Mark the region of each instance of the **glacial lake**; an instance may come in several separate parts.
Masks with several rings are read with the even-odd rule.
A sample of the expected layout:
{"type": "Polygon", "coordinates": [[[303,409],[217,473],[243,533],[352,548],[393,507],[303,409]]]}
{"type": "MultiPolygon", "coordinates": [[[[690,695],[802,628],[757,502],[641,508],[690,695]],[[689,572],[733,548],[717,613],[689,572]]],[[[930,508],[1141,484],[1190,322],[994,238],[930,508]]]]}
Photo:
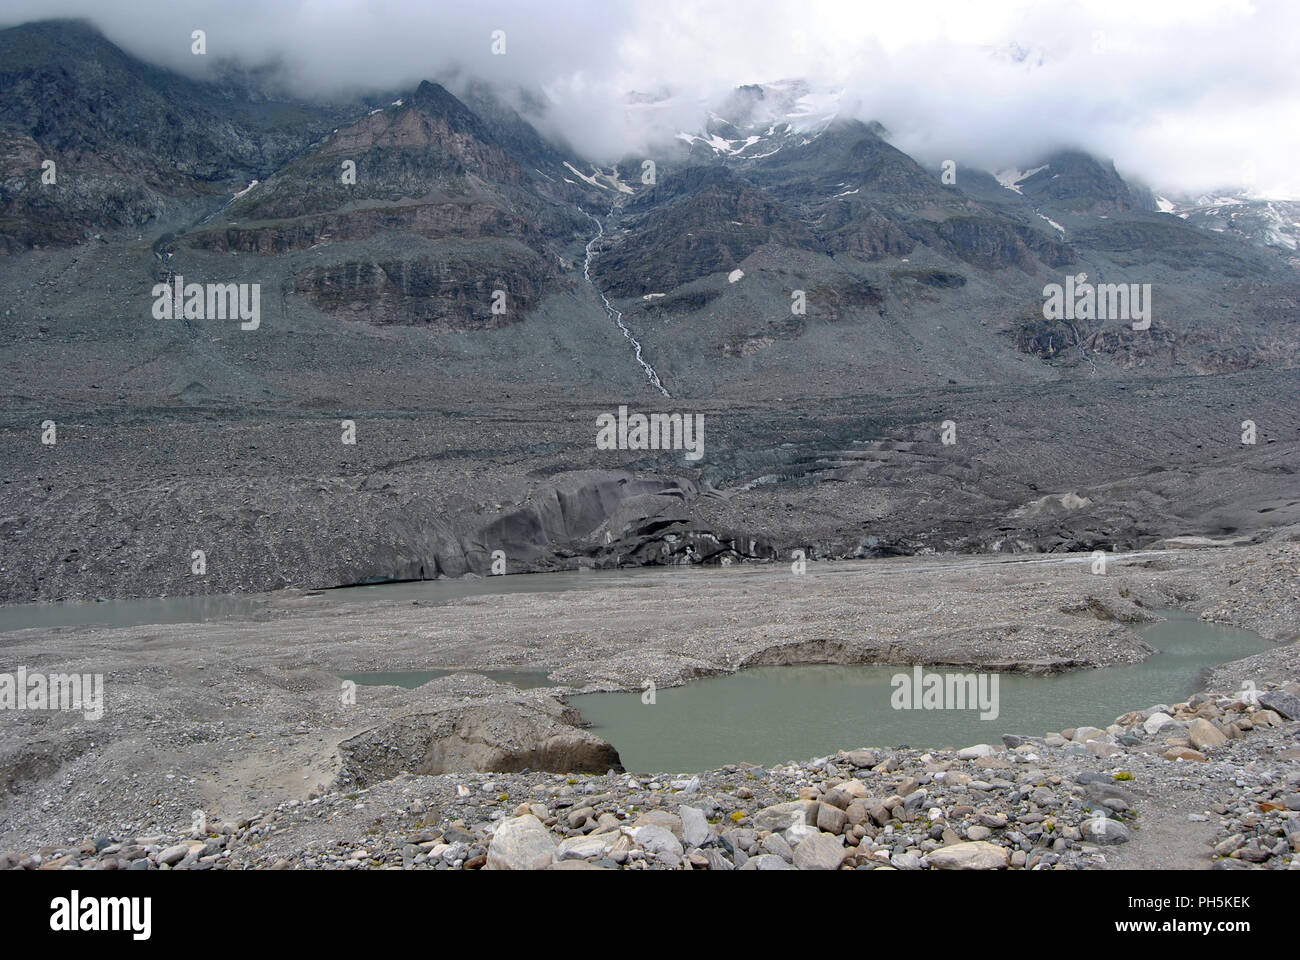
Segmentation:
{"type": "MultiPolygon", "coordinates": [[[[742,761],[763,765],[810,758],[857,747],[959,748],[979,743],[1000,744],[1004,732],[1038,736],[1081,724],[1104,728],[1126,711],[1183,700],[1198,690],[1206,669],[1269,649],[1274,645],[1246,630],[1206,624],[1178,611],[1160,613],[1168,619],[1134,628],[1158,653],[1141,664],[1077,671],[1050,677],[997,674],[997,718],[981,719],[979,710],[935,709],[894,709],[892,678],[902,673],[913,687],[913,667],[815,665],[758,667],[655,691],[655,703],[642,703],[642,691],[580,695],[568,699],[592,725],[591,731],[614,745],[629,772],[686,773],[742,761]]],[[[967,673],[957,668],[924,668],[926,673],[967,673]]]]}
{"type": "Polygon", "coordinates": [[[200,623],[217,620],[246,618],[255,614],[262,606],[249,595],[219,594],[215,595],[76,602],[72,601],[40,602],[0,606],[0,633],[31,628],[52,628],[77,626],[129,627],[138,625],[200,623]]]}

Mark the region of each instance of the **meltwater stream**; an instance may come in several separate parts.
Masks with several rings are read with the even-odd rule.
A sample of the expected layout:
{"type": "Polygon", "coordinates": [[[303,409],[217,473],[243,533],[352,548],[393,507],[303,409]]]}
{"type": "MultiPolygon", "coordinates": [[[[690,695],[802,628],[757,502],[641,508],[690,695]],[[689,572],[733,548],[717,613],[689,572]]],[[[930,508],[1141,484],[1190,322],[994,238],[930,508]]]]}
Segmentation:
{"type": "MultiPolygon", "coordinates": [[[[641,772],[668,773],[702,771],[741,761],[764,765],[810,758],[857,747],[959,748],[979,743],[999,743],[1002,733],[1038,735],[1080,725],[1105,727],[1126,711],[1183,700],[1197,690],[1204,670],[1270,648],[1271,644],[1251,632],[1200,622],[1181,612],[1163,612],[1168,619],[1136,629],[1159,653],[1137,665],[1077,671],[1047,678],[1008,674],[998,675],[998,717],[981,721],[978,710],[893,709],[891,679],[901,673],[912,679],[912,667],[814,665],[761,667],[656,691],[654,704],[642,703],[642,692],[591,694],[569,699],[592,725],[592,732],[616,746],[626,770],[641,772]]],[[[958,668],[926,668],[938,674],[964,672],[958,668]]]]}
{"type": "Polygon", "coordinates": [[[590,266],[592,261],[594,245],[603,237],[603,226],[596,216],[586,214],[597,225],[598,231],[585,246],[584,277],[600,298],[607,313],[614,321],[626,339],[632,344],[636,361],[643,369],[650,383],[665,397],[670,396],[653,367],[642,357],[642,346],[622,320],[621,312],[614,308],[606,296],[596,286],[590,274],[590,266]]]}

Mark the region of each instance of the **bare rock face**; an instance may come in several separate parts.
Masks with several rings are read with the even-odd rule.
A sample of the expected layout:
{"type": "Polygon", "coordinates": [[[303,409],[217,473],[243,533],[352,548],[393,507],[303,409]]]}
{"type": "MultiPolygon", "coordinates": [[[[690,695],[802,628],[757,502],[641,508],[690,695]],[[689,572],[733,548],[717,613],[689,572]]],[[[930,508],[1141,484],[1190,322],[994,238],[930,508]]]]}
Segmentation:
{"type": "Polygon", "coordinates": [[[120,227],[138,227],[212,196],[215,184],[266,176],[356,107],[327,107],[257,95],[238,82],[215,83],[193,80],[141,61],[120,50],[85,22],[52,19],[0,30],[0,128],[0,149],[5,173],[0,185],[0,255],[31,248],[67,246],[120,227]],[[42,180],[42,160],[58,158],[54,183],[42,180]]]}
{"type": "Polygon", "coordinates": [[[33,137],[0,129],[0,204],[0,254],[12,254],[31,248],[71,245],[102,230],[146,223],[164,214],[170,200],[153,185],[137,181],[123,181],[103,159],[91,154],[60,155],[59,161],[76,174],[66,173],[55,192],[53,184],[42,183],[42,162],[47,159],[41,146],[33,137]]]}
{"type": "Polygon", "coordinates": [[[433,326],[449,331],[470,331],[498,328],[523,319],[534,310],[553,279],[554,272],[539,254],[517,243],[493,241],[452,251],[382,261],[348,260],[303,272],[295,277],[295,291],[307,297],[321,310],[336,317],[378,324],[398,323],[433,326]],[[492,264],[491,271],[483,271],[480,265],[486,261],[492,264]]]}
{"type": "Polygon", "coordinates": [[[319,145],[231,203],[223,213],[224,222],[191,232],[185,240],[194,249],[278,257],[310,249],[326,249],[307,269],[294,264],[293,290],[333,319],[433,327],[444,331],[467,332],[495,329],[527,318],[545,294],[571,285],[558,268],[551,240],[586,225],[586,217],[576,210],[547,203],[531,175],[495,140],[489,125],[439,85],[425,82],[409,97],[335,131],[319,145]]]}
{"type": "Polygon", "coordinates": [[[223,253],[231,252],[276,255],[310,248],[316,244],[366,241],[381,231],[394,231],[434,240],[445,238],[472,240],[487,236],[518,241],[534,249],[542,248],[544,241],[535,224],[495,204],[486,196],[446,198],[436,196],[425,202],[412,202],[369,209],[347,209],[288,219],[233,225],[193,232],[186,238],[191,247],[223,253]]]}
{"type": "Polygon", "coordinates": [[[808,250],[817,249],[817,241],[791,210],[742,181],[726,180],[704,186],[692,196],[680,198],[635,220],[627,236],[615,242],[596,259],[595,274],[598,283],[610,296],[638,296],[669,290],[711,275],[732,271],[761,245],[774,244],[808,250]]]}
{"type": "Polygon", "coordinates": [[[1107,214],[1155,207],[1153,201],[1124,182],[1111,163],[1104,163],[1079,151],[1062,151],[1048,158],[1048,163],[1021,181],[1019,185],[1025,195],[1041,203],[1054,202],[1068,210],[1107,214]]]}
{"type": "Polygon", "coordinates": [[[905,257],[912,253],[917,243],[889,213],[855,198],[847,198],[827,205],[817,224],[820,232],[834,251],[858,254],[869,260],[877,260],[892,256],[905,257]]]}
{"type": "Polygon", "coordinates": [[[956,216],[934,226],[920,230],[929,244],[945,250],[961,260],[985,270],[995,270],[1012,266],[1033,271],[1038,261],[1054,267],[1064,266],[1074,261],[1074,255],[1066,245],[1042,237],[1028,228],[1009,224],[990,217],[976,216],[956,216]]]}

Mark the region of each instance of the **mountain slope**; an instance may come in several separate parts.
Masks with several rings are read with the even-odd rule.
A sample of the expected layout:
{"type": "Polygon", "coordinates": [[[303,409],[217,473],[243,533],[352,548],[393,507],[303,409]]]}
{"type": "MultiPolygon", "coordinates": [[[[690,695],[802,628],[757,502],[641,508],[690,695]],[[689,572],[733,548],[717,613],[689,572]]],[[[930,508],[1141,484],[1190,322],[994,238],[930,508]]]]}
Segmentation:
{"type": "MultiPolygon", "coordinates": [[[[5,198],[6,246],[78,241],[89,232],[158,219],[182,225],[155,241],[151,279],[240,277],[267,287],[284,318],[298,313],[341,333],[352,323],[472,336],[523,327],[559,367],[573,360],[553,354],[555,341],[626,331],[677,396],[744,393],[807,376],[824,383],[868,380],[893,388],[924,380],[1029,382],[1063,376],[1122,377],[1135,370],[1207,372],[1296,360],[1287,305],[1295,290],[1295,273],[1234,236],[1159,211],[1149,191],[1126,183],[1109,163],[1069,149],[996,177],[959,165],[955,183],[891,145],[884,127],[838,116],[838,99],[797,81],[737,88],[697,134],[681,134],[651,184],[641,184],[636,157],[606,172],[550,143],[483,83],[464,83],[465,100],[432,82],[325,131],[330,109],[271,102],[243,90],[196,83],[135,61],[81,24],[54,22],[16,28],[0,36],[0,77],[7,85],[5,155],[24,172],[5,198]],[[1064,322],[1043,317],[1044,288],[1068,275],[1105,283],[1150,284],[1154,315],[1150,329],[1135,330],[1127,316],[1064,322]],[[93,153],[106,172],[90,187],[76,164],[57,192],[35,188],[39,159],[50,147],[93,153]],[[230,176],[257,180],[226,203],[205,193],[230,176]],[[585,281],[582,266],[593,213],[605,222],[585,281]],[[131,104],[127,113],[104,109],[91,81],[131,104]],[[598,294],[612,298],[622,329],[603,311],[598,294]],[[74,50],[90,51],[87,63],[70,63],[74,50]]],[[[461,340],[453,354],[491,369],[493,379],[518,377],[512,350],[497,358],[487,341],[461,340]]],[[[629,342],[583,358],[617,379],[636,372],[629,342]]]]}
{"type": "Polygon", "coordinates": [[[76,242],[94,231],[141,224],[164,216],[181,201],[217,194],[228,183],[266,176],[357,105],[336,107],[268,99],[249,90],[197,82],[130,57],[87,24],[77,21],[42,21],[0,31],[0,151],[8,161],[0,188],[0,217],[7,226],[0,250],[76,242]],[[41,181],[41,160],[55,160],[56,183],[41,181]]]}
{"type": "Polygon", "coordinates": [[[682,134],[678,153],[659,160],[657,182],[616,204],[609,238],[601,245],[594,272],[656,363],[656,370],[681,393],[763,389],[762,385],[809,376],[829,382],[848,377],[900,386],[923,379],[1032,381],[1042,376],[1118,376],[1154,368],[1203,372],[1297,360],[1292,335],[1272,328],[1262,317],[1285,317],[1297,277],[1251,249],[1159,212],[1150,191],[1124,182],[1112,165],[1077,151],[1062,151],[1000,178],[959,165],[955,183],[925,169],[889,143],[884,128],[822,113],[800,131],[789,121],[790,91],[751,85],[738,89],[698,134],[682,134]],[[1154,315],[1150,330],[1134,330],[1129,316],[1063,323],[1043,317],[1044,287],[1068,274],[1100,283],[1150,284],[1154,315]]]}
{"type": "Polygon", "coordinates": [[[478,116],[441,86],[424,81],[411,95],[333,132],[324,141],[231,203],[218,219],[183,238],[191,248],[217,252],[240,251],[269,257],[315,249],[317,254],[294,271],[294,290],[326,314],[374,323],[431,325],[450,330],[474,330],[520,321],[533,311],[548,290],[571,283],[562,279],[560,250],[587,221],[577,208],[547,195],[552,187],[539,172],[523,167],[509,152],[520,140],[502,145],[478,116]]]}

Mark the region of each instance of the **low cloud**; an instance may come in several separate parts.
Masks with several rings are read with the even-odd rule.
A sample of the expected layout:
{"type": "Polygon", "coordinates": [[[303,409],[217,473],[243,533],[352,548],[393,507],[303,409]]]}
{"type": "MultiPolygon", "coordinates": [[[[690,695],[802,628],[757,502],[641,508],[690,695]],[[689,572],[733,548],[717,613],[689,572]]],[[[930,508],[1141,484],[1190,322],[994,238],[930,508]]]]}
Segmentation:
{"type": "Polygon", "coordinates": [[[518,103],[526,91],[546,106],[531,115],[541,128],[599,162],[650,151],[679,130],[698,129],[711,105],[736,84],[802,77],[821,87],[842,89],[846,112],[885,124],[899,147],[931,163],[950,158],[992,169],[1026,165],[1054,148],[1075,145],[1114,159],[1120,171],[1173,194],[1246,184],[1263,193],[1300,196],[1294,161],[1300,139],[1300,5],[1262,0],[1078,0],[1049,4],[1020,0],[979,4],[917,0],[901,5],[853,0],[706,0],[646,3],[513,0],[432,4],[418,0],[301,0],[297,2],[170,0],[8,0],[4,24],[54,16],[84,16],[124,49],[146,60],[199,76],[224,59],[250,66],[277,63],[294,92],[313,97],[409,88],[422,79],[479,77],[518,103]],[[206,30],[208,57],[190,54],[190,33],[206,30]],[[493,31],[504,31],[505,54],[493,54],[493,31]]]}

